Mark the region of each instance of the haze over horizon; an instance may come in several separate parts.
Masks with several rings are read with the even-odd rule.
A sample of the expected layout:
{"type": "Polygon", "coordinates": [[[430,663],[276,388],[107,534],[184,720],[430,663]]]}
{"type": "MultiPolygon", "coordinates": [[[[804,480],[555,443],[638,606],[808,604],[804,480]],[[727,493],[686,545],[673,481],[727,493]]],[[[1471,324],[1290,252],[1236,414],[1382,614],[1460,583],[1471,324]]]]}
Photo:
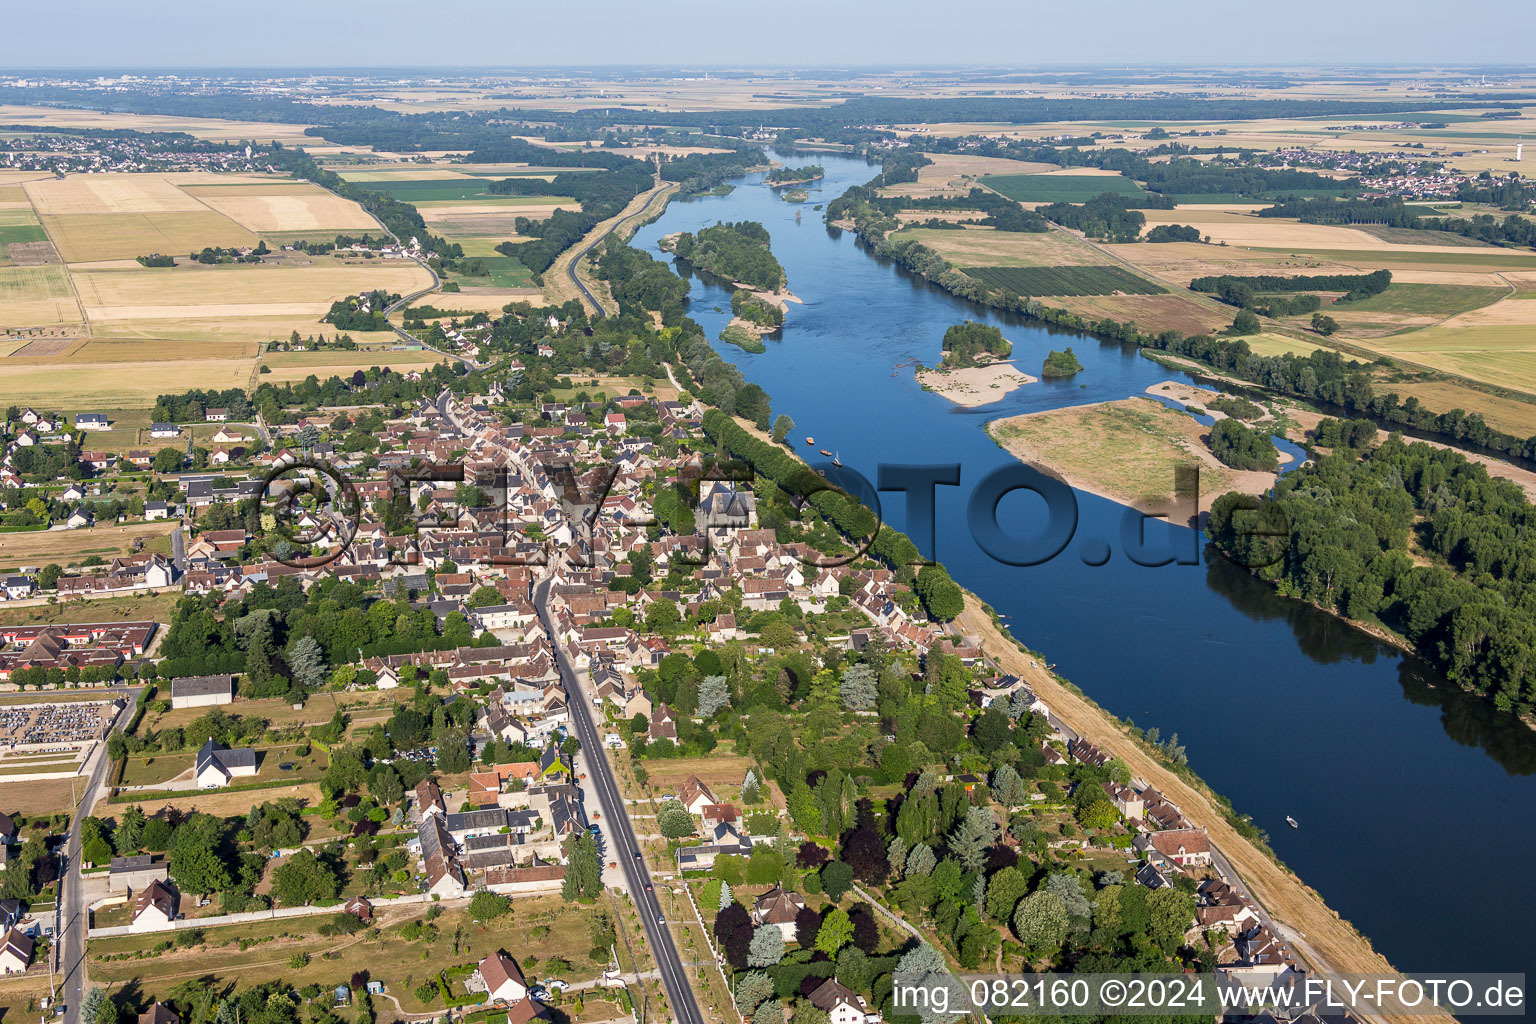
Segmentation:
{"type": "Polygon", "coordinates": [[[1276,14],[1194,0],[1172,0],[1153,11],[1127,0],[1088,0],[1069,6],[985,0],[967,6],[962,17],[936,17],[935,5],[905,0],[825,3],[804,19],[789,11],[732,8],[689,1],[656,11],[615,0],[593,0],[576,16],[564,5],[510,7],[495,0],[463,0],[443,14],[403,0],[280,0],[244,7],[224,3],[200,10],[162,0],[127,5],[111,0],[75,0],[67,3],[8,11],[11,30],[0,42],[0,68],[16,71],[55,68],[216,68],[545,67],[567,65],[831,66],[997,64],[1024,68],[1066,64],[1199,64],[1214,66],[1336,63],[1449,66],[1528,62],[1536,5],[1513,6],[1493,0],[1467,0],[1449,22],[1442,6],[1419,0],[1396,5],[1385,18],[1381,6],[1298,0],[1276,14]]]}

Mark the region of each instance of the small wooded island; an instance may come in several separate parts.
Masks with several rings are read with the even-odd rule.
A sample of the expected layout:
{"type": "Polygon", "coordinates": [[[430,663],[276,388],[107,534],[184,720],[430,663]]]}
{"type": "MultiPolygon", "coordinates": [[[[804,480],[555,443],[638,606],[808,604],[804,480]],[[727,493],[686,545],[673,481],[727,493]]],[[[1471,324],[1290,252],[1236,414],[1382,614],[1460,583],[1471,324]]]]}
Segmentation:
{"type": "Polygon", "coordinates": [[[1046,357],[1042,370],[1042,377],[1049,378],[1068,377],[1080,372],[1083,368],[1072,348],[1069,347],[1062,351],[1053,350],[1046,357]]]}
{"type": "Polygon", "coordinates": [[[768,172],[765,178],[766,183],[774,187],[802,184],[821,179],[825,176],[824,168],[820,165],[808,165],[800,167],[786,167],[776,168],[768,172]]]}
{"type": "Polygon", "coordinates": [[[984,364],[1007,358],[1011,353],[1011,343],[1004,339],[999,328],[967,321],[947,329],[942,341],[943,355],[941,365],[945,367],[960,368],[984,364]]]}
{"type": "Polygon", "coordinates": [[[671,252],[700,270],[758,290],[774,292],[784,289],[786,276],[782,266],[769,249],[770,235],[761,223],[749,221],[733,223],[720,222],[697,233],[683,232],[672,240],[671,252]]]}

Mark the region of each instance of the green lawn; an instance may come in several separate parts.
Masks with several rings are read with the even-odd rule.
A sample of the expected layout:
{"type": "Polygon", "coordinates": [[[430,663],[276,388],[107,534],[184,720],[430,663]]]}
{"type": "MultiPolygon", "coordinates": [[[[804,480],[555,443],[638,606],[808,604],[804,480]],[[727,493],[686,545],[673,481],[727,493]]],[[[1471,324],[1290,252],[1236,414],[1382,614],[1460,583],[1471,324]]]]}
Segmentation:
{"type": "Polygon", "coordinates": [[[1383,292],[1367,299],[1340,304],[1335,308],[1341,311],[1380,312],[1429,315],[1442,318],[1451,316],[1490,304],[1506,296],[1509,290],[1503,288],[1461,285],[1394,283],[1383,292]]]}
{"type": "MultiPolygon", "coordinates": [[[[515,257],[501,256],[479,257],[490,271],[489,276],[473,276],[457,274],[450,275],[450,279],[456,281],[462,286],[487,286],[503,288],[524,288],[533,286],[532,272],[515,257]]],[[[446,299],[452,299],[451,293],[446,299]]]]}

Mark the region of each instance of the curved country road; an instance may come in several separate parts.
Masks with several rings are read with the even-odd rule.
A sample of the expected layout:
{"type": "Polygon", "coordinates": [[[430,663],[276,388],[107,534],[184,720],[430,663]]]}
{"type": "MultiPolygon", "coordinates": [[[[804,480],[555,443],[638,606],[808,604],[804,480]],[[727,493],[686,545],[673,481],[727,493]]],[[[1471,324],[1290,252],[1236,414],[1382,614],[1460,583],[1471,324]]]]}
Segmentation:
{"type": "Polygon", "coordinates": [[[657,198],[670,195],[676,185],[661,187],[650,196],[640,210],[618,219],[598,236],[578,251],[566,267],[567,276],[579,291],[596,310],[600,316],[607,316],[606,312],[599,301],[580,279],[577,270],[578,266],[596,247],[607,239],[612,233],[632,220],[648,213],[657,198]]]}

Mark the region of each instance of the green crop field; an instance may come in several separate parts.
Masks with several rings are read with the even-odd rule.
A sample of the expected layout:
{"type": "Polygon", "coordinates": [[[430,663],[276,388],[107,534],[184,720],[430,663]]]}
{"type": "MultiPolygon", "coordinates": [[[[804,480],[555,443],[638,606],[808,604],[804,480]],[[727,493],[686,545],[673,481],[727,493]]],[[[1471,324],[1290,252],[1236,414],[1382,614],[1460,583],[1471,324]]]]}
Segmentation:
{"type": "Polygon", "coordinates": [[[1122,268],[1110,265],[1091,266],[1016,267],[991,267],[967,268],[963,272],[990,287],[1007,290],[1023,296],[1082,296],[1120,293],[1144,295],[1163,293],[1165,289],[1122,268]]]}
{"type": "Polygon", "coordinates": [[[1341,304],[1336,308],[1343,311],[1380,312],[1429,315],[1444,318],[1488,305],[1508,295],[1508,290],[1503,288],[1465,285],[1394,283],[1383,292],[1365,299],[1341,304]]]}
{"type": "Polygon", "coordinates": [[[441,179],[423,179],[400,181],[366,181],[354,183],[370,189],[387,193],[397,200],[412,203],[426,201],[488,199],[503,198],[488,191],[489,180],[441,179]]]}
{"type": "Polygon", "coordinates": [[[37,224],[23,224],[21,225],[0,226],[0,247],[15,243],[43,241],[47,240],[47,235],[41,226],[37,224]]]}
{"type": "Polygon", "coordinates": [[[499,256],[482,257],[478,260],[490,270],[489,276],[452,275],[452,279],[456,281],[462,286],[485,286],[501,288],[525,288],[533,286],[532,273],[521,261],[513,257],[499,256]]]}
{"type": "Polygon", "coordinates": [[[981,183],[1010,198],[1022,202],[1063,202],[1082,203],[1106,192],[1118,195],[1138,195],[1144,190],[1132,179],[1117,175],[1016,174],[1012,175],[989,175],[982,178],[981,183]]]}

